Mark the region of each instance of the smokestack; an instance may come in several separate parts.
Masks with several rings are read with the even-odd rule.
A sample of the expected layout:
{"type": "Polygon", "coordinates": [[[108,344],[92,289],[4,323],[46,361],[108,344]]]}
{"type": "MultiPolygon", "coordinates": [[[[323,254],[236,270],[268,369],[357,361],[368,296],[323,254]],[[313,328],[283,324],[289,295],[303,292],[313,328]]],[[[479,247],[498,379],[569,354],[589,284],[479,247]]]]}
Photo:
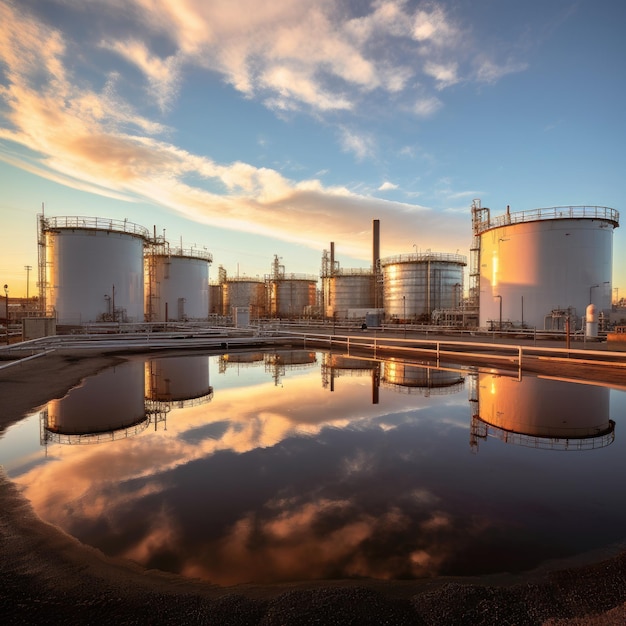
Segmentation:
{"type": "Polygon", "coordinates": [[[380,220],[374,218],[373,223],[373,263],[374,273],[377,273],[378,262],[380,258],[380,220]]]}
{"type": "Polygon", "coordinates": [[[373,248],[372,252],[373,256],[372,262],[374,283],[373,287],[374,293],[374,306],[377,310],[381,306],[382,298],[382,285],[379,280],[380,243],[380,220],[374,218],[373,223],[373,248]]]}
{"type": "Polygon", "coordinates": [[[330,242],[330,276],[334,275],[335,271],[335,246],[334,242],[330,242]]]}

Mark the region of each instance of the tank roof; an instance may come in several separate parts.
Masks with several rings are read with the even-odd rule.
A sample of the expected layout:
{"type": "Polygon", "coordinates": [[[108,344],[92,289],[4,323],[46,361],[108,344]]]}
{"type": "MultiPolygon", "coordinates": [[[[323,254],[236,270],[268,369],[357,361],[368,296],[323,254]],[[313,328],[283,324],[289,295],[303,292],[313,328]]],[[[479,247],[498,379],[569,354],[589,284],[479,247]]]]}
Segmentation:
{"type": "Polygon", "coordinates": [[[145,239],[149,239],[149,232],[147,228],[124,219],[125,220],[115,220],[107,218],[78,216],[59,216],[47,217],[41,216],[41,227],[42,231],[51,231],[65,229],[71,229],[98,230],[125,233],[145,239]]]}
{"type": "Polygon", "coordinates": [[[548,220],[571,219],[587,219],[604,220],[611,223],[615,229],[619,226],[619,212],[613,208],[598,206],[556,206],[558,207],[541,208],[511,213],[509,212],[494,218],[490,218],[488,209],[484,214],[488,218],[474,223],[474,234],[478,235],[492,229],[519,223],[548,220]]]}

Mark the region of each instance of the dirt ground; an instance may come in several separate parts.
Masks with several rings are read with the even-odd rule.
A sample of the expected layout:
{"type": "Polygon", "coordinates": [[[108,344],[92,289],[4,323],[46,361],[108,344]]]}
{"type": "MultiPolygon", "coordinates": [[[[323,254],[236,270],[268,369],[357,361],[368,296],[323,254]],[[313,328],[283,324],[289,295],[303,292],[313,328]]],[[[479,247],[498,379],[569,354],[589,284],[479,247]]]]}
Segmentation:
{"type": "MultiPolygon", "coordinates": [[[[145,571],[130,562],[112,560],[40,520],[6,475],[0,470],[0,616],[4,624],[62,623],[67,624],[257,624],[261,625],[350,624],[486,624],[544,624],[552,626],[579,625],[599,626],[626,623],[626,550],[616,555],[596,555],[595,559],[518,575],[419,581],[321,581],[315,583],[221,588],[155,571],[145,571]]],[[[84,377],[117,362],[123,356],[60,352],[0,370],[0,432],[52,398],[61,397],[84,377]]]]}

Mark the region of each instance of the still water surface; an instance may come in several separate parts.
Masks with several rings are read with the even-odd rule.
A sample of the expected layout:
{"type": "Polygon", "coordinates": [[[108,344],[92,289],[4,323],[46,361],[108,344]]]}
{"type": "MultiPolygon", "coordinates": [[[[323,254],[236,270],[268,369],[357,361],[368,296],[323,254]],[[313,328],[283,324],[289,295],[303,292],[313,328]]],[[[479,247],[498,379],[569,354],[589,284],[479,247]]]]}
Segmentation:
{"type": "Polygon", "coordinates": [[[0,442],[0,462],[40,517],[109,555],[127,557],[144,565],[222,584],[369,577],[392,579],[523,571],[551,561],[617,545],[626,540],[626,500],[623,496],[626,471],[626,392],[603,387],[529,377],[518,379],[478,371],[438,370],[391,360],[380,362],[304,351],[136,359],[98,374],[6,431],[0,442]]]}

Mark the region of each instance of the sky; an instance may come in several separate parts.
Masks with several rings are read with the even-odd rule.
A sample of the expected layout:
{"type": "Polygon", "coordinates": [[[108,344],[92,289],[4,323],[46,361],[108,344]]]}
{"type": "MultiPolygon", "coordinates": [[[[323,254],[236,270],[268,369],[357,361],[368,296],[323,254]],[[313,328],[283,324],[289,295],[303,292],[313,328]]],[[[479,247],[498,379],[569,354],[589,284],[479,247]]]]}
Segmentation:
{"type": "MultiPolygon", "coordinates": [[[[37,214],[127,219],[165,236],[172,246],[203,247],[212,253],[211,280],[221,265],[229,275],[263,276],[270,273],[275,255],[288,273],[319,275],[323,251],[334,241],[337,260],[343,268],[371,267],[372,219],[380,220],[381,257],[424,251],[470,254],[472,201],[477,198],[493,215],[553,206],[585,205],[613,207],[626,219],[626,151],[626,37],[626,3],[621,0],[414,0],[210,0],[0,0],[0,280],[15,297],[36,291],[37,214]]],[[[614,234],[613,291],[626,296],[626,222],[614,234]]]]}

